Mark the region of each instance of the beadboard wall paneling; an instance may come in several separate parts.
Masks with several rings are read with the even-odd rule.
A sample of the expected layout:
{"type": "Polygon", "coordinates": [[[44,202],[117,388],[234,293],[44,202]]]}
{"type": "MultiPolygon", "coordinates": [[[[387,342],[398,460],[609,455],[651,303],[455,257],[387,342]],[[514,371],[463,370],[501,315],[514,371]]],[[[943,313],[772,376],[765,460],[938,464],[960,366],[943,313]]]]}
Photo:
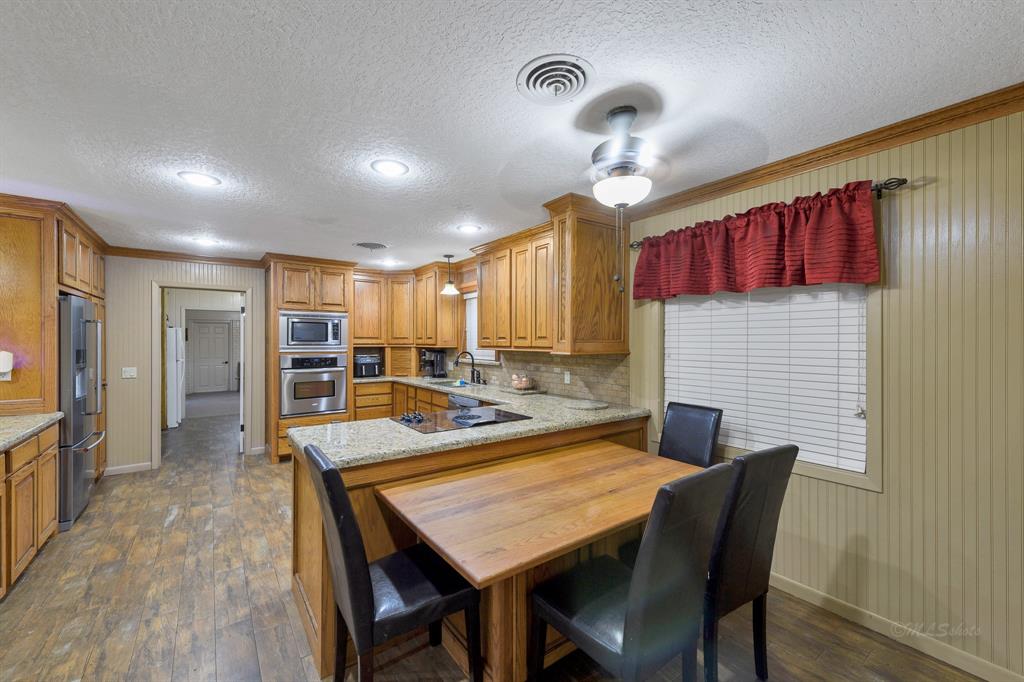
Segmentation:
{"type": "MultiPolygon", "coordinates": [[[[900,635],[900,640],[989,679],[1024,677],[1024,344],[1024,227],[1022,223],[1024,114],[1018,113],[882,151],[633,223],[633,238],[653,235],[776,201],[786,201],[861,179],[910,178],[910,186],[885,195],[878,205],[884,273],[881,328],[868,329],[882,357],[881,415],[868,406],[869,418],[882,419],[883,491],[878,493],[797,475],[792,480],[781,519],[774,571],[802,596],[817,595],[831,607],[893,636],[892,622],[925,630],[924,637],[900,635]]],[[[631,402],[661,412],[663,305],[646,301],[632,307],[631,402]]]]}
{"type": "Polygon", "coordinates": [[[251,317],[252,344],[246,347],[246,380],[253,383],[246,411],[246,430],[251,431],[250,449],[264,446],[265,328],[264,271],[260,269],[217,264],[108,256],[106,266],[106,290],[108,333],[108,468],[122,467],[122,471],[147,467],[151,459],[152,400],[159,400],[159,385],[152,386],[152,282],[167,286],[220,286],[252,290],[252,300],[247,302],[247,317],[251,317]],[[121,379],[121,367],[137,367],[137,379],[121,379]]]}

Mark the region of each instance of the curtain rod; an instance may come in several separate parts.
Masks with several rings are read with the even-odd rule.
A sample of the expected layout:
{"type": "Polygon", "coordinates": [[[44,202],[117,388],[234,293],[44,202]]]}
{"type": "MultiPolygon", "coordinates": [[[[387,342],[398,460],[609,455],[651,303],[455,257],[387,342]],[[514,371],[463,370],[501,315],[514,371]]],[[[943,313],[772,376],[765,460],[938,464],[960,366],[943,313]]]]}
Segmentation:
{"type": "MultiPolygon", "coordinates": [[[[900,178],[892,177],[880,182],[872,184],[871,191],[875,192],[878,199],[882,199],[882,191],[891,191],[909,183],[907,178],[900,178]]],[[[637,250],[641,248],[642,244],[642,240],[635,240],[629,243],[630,250],[637,250]]]]}

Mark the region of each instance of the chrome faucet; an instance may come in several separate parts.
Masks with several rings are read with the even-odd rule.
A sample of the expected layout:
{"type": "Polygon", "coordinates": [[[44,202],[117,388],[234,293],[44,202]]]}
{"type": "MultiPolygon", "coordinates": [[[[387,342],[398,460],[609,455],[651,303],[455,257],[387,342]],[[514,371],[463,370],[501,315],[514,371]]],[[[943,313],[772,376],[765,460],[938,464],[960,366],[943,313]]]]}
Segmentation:
{"type": "Polygon", "coordinates": [[[457,367],[459,366],[459,359],[464,355],[468,355],[471,362],[470,383],[475,384],[482,384],[486,383],[482,379],[480,372],[475,367],[475,359],[472,353],[466,351],[462,351],[457,355],[453,364],[457,367]]]}

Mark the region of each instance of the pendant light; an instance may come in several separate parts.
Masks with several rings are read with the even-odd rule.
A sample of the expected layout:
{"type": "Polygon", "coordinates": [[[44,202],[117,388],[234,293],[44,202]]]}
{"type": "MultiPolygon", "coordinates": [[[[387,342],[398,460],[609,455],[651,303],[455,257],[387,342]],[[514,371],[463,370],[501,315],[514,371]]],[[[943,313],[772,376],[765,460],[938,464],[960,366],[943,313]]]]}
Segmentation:
{"type": "Polygon", "coordinates": [[[460,292],[455,285],[452,279],[451,270],[451,260],[454,255],[444,255],[448,263],[448,275],[446,283],[440,293],[442,295],[454,296],[460,294],[460,292]]]}

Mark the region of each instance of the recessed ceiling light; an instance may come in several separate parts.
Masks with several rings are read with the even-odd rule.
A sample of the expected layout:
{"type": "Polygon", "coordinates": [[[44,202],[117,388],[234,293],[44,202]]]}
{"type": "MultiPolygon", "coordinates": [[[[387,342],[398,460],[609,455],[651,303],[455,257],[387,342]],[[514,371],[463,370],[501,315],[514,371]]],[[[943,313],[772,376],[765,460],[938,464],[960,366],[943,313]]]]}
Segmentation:
{"type": "Polygon", "coordinates": [[[213,187],[221,184],[221,180],[211,175],[194,171],[181,171],[176,174],[183,180],[195,186],[206,187],[213,187]]]}
{"type": "Polygon", "coordinates": [[[409,171],[409,167],[405,164],[399,161],[384,159],[379,159],[371,162],[371,168],[378,173],[386,176],[393,177],[404,175],[409,171]]]}
{"type": "Polygon", "coordinates": [[[470,234],[477,233],[481,231],[481,227],[476,224],[461,224],[457,226],[458,231],[466,234],[470,234]]]}
{"type": "Polygon", "coordinates": [[[393,267],[401,265],[401,261],[396,260],[391,258],[387,258],[376,261],[379,265],[387,267],[393,267]]]}

